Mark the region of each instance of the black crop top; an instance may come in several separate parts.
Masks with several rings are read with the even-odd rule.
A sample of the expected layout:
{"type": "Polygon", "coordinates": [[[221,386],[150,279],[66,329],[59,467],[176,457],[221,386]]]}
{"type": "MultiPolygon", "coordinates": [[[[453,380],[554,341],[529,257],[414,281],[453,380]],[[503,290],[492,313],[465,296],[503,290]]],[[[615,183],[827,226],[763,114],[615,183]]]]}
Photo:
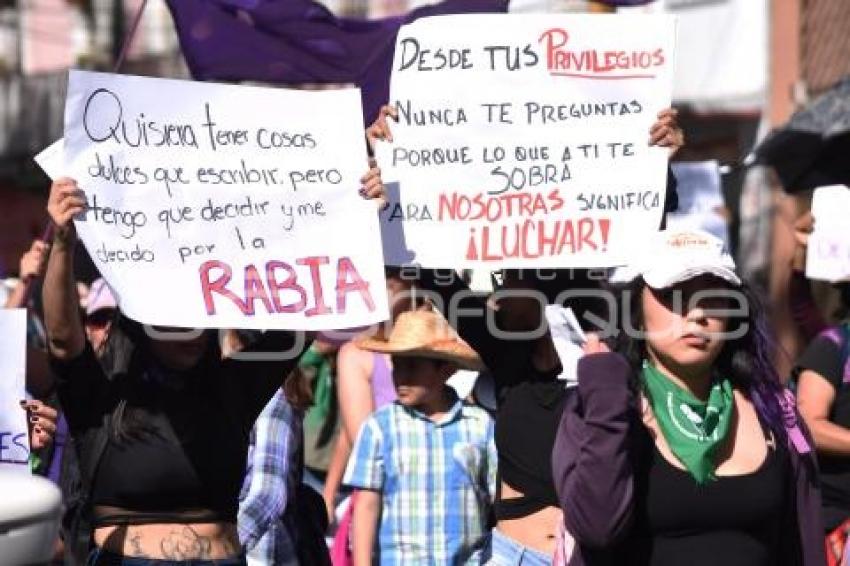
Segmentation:
{"type": "MultiPolygon", "coordinates": [[[[119,440],[110,435],[94,475],[91,497],[93,507],[119,508],[120,513],[96,516],[97,524],[180,522],[236,522],[239,489],[244,479],[250,431],[256,418],[297,361],[249,361],[208,359],[192,371],[168,374],[135,356],[126,370],[100,366],[89,344],[76,359],[64,362],[53,359],[52,364],[58,380],[60,400],[72,434],[83,452],[94,442],[94,434],[103,434],[104,414],[111,414],[121,400],[127,400],[122,420],[130,431],[119,440]]],[[[293,344],[289,333],[269,332],[250,348],[255,351],[282,351],[293,344]]]]}
{"type": "Polygon", "coordinates": [[[546,507],[559,505],[552,475],[551,456],[567,393],[564,382],[556,379],[560,369],[550,372],[526,371],[527,380],[504,389],[495,424],[495,441],[498,453],[498,472],[500,480],[523,494],[523,497],[505,499],[500,496],[495,500],[494,511],[497,519],[513,519],[529,515],[546,507]]]}
{"type": "Polygon", "coordinates": [[[555,438],[568,391],[564,382],[556,379],[562,367],[553,368],[550,372],[535,370],[531,361],[533,343],[529,341],[497,339],[488,331],[484,314],[485,303],[483,297],[471,296],[469,290],[456,279],[451,285],[439,285],[431,270],[422,270],[421,284],[427,289],[441,294],[443,305],[451,305],[453,294],[462,292],[464,299],[458,302],[456,314],[480,312],[482,316],[446,316],[450,320],[457,320],[457,332],[480,356],[494,378],[498,403],[495,427],[495,441],[498,454],[498,478],[522,494],[524,497],[501,499],[499,486],[493,512],[497,520],[521,518],[547,507],[559,505],[555,489],[551,461],[555,438]]]}

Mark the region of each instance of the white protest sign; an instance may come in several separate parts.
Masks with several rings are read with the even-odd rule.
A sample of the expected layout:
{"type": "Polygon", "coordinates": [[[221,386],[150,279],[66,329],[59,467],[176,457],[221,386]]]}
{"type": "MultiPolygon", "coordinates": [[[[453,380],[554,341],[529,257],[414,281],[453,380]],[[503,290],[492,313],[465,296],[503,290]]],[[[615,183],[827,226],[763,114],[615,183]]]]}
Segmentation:
{"type": "Polygon", "coordinates": [[[381,215],[386,259],[389,264],[418,263],[427,267],[603,267],[625,262],[632,248],[658,230],[665,202],[668,150],[648,146],[649,132],[659,111],[670,106],[675,32],[674,19],[668,16],[534,15],[483,14],[428,17],[402,27],[398,35],[392,73],[390,103],[398,110],[398,123],[390,122],[394,143],[380,143],[377,150],[391,204],[381,215]]]}
{"type": "Polygon", "coordinates": [[[572,310],[559,305],[547,305],[544,310],[553,343],[562,366],[562,372],[557,378],[566,381],[567,388],[578,384],[577,370],[578,361],[584,354],[582,345],[588,340],[572,310]]]}
{"type": "Polygon", "coordinates": [[[841,280],[850,279],[850,235],[847,228],[847,217],[850,212],[850,189],[842,184],[818,188],[814,191],[812,203],[812,213],[814,220],[814,229],[808,240],[806,272],[808,278],[834,282],[841,280]]]}
{"type": "Polygon", "coordinates": [[[353,89],[314,92],[134,77],[71,71],[66,104],[64,158],[65,167],[86,194],[89,209],[74,224],[96,266],[115,291],[123,312],[141,323],[202,328],[319,329],[342,328],[372,324],[388,317],[376,205],[358,195],[359,180],[367,169],[359,90],[353,89]]]}
{"type": "Polygon", "coordinates": [[[18,469],[29,473],[29,443],[26,414],[19,404],[25,397],[26,333],[26,309],[0,309],[0,384],[0,467],[18,469]]]}
{"type": "Polygon", "coordinates": [[[54,180],[62,176],[65,167],[64,156],[64,138],[60,138],[35,156],[34,159],[39,166],[47,175],[50,179],[54,180]]]}

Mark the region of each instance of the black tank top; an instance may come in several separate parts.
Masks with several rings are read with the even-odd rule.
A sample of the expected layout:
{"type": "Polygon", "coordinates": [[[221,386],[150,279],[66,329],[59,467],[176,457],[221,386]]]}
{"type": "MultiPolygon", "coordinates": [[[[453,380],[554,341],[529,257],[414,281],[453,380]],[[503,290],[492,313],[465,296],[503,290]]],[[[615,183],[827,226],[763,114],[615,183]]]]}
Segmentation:
{"type": "Polygon", "coordinates": [[[645,516],[644,559],[640,563],[652,566],[709,566],[765,566],[777,564],[777,553],[784,504],[785,482],[789,480],[788,459],[782,447],[776,447],[771,435],[766,459],[757,470],[749,474],[721,477],[702,486],[698,485],[687,472],[672,465],[662,456],[654,445],[646,480],[645,516]]]}

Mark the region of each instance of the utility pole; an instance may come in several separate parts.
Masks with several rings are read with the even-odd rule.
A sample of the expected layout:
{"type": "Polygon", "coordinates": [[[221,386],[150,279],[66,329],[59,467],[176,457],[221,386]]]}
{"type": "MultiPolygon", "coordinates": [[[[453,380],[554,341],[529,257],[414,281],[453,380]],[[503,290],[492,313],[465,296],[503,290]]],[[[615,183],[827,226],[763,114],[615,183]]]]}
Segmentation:
{"type": "MultiPolygon", "coordinates": [[[[795,110],[796,96],[801,75],[801,36],[802,0],[770,0],[770,60],[769,67],[770,87],[767,108],[770,127],[775,128],[784,124],[795,110]]],[[[771,231],[771,255],[769,279],[769,298],[771,309],[771,318],[777,338],[783,350],[795,358],[800,349],[799,336],[789,308],[788,284],[791,273],[791,260],[795,245],[793,226],[799,210],[796,198],[786,194],[781,187],[774,185],[771,189],[774,204],[771,231]]],[[[789,376],[794,360],[780,353],[775,362],[781,377],[789,376]]]]}
{"type": "Polygon", "coordinates": [[[14,63],[10,66],[14,74],[18,77],[23,76],[23,54],[24,30],[23,26],[24,18],[24,8],[25,10],[24,0],[17,0],[15,14],[15,31],[16,37],[15,46],[14,63]]]}
{"type": "Polygon", "coordinates": [[[112,63],[115,64],[119,57],[123,46],[126,32],[126,21],[123,0],[113,0],[112,5],[111,32],[111,49],[112,63]]]}

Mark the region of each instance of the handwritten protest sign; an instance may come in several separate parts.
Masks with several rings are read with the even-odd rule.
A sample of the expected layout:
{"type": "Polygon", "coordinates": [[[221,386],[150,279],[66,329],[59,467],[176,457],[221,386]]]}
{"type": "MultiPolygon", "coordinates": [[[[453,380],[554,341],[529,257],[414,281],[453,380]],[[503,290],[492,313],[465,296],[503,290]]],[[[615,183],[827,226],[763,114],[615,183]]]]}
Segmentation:
{"type": "Polygon", "coordinates": [[[19,403],[25,396],[26,328],[26,311],[22,309],[0,309],[0,377],[0,468],[13,468],[28,472],[29,445],[26,416],[19,403]]]}
{"type": "Polygon", "coordinates": [[[812,213],[814,220],[814,230],[809,239],[807,257],[806,274],[809,278],[833,282],[850,278],[850,235],[847,229],[847,217],[850,212],[850,189],[842,184],[819,188],[814,191],[812,203],[812,213]]]}
{"type": "Polygon", "coordinates": [[[85,191],[89,209],[74,224],[97,267],[118,295],[121,308],[131,318],[147,324],[195,327],[325,329],[367,325],[388,318],[376,206],[358,195],[359,180],[367,168],[358,90],[354,89],[314,92],[190,82],[71,71],[65,117],[64,167],[85,191]]]}
{"type": "Polygon", "coordinates": [[[391,124],[394,142],[379,144],[378,155],[392,204],[382,215],[386,261],[393,264],[416,262],[429,267],[601,267],[625,262],[630,249],[659,227],[665,200],[667,150],[648,147],[649,131],[659,112],[670,105],[674,48],[674,19],[664,16],[512,15],[450,15],[423,19],[401,28],[397,41],[391,83],[391,102],[398,111],[399,121],[391,124]]]}

